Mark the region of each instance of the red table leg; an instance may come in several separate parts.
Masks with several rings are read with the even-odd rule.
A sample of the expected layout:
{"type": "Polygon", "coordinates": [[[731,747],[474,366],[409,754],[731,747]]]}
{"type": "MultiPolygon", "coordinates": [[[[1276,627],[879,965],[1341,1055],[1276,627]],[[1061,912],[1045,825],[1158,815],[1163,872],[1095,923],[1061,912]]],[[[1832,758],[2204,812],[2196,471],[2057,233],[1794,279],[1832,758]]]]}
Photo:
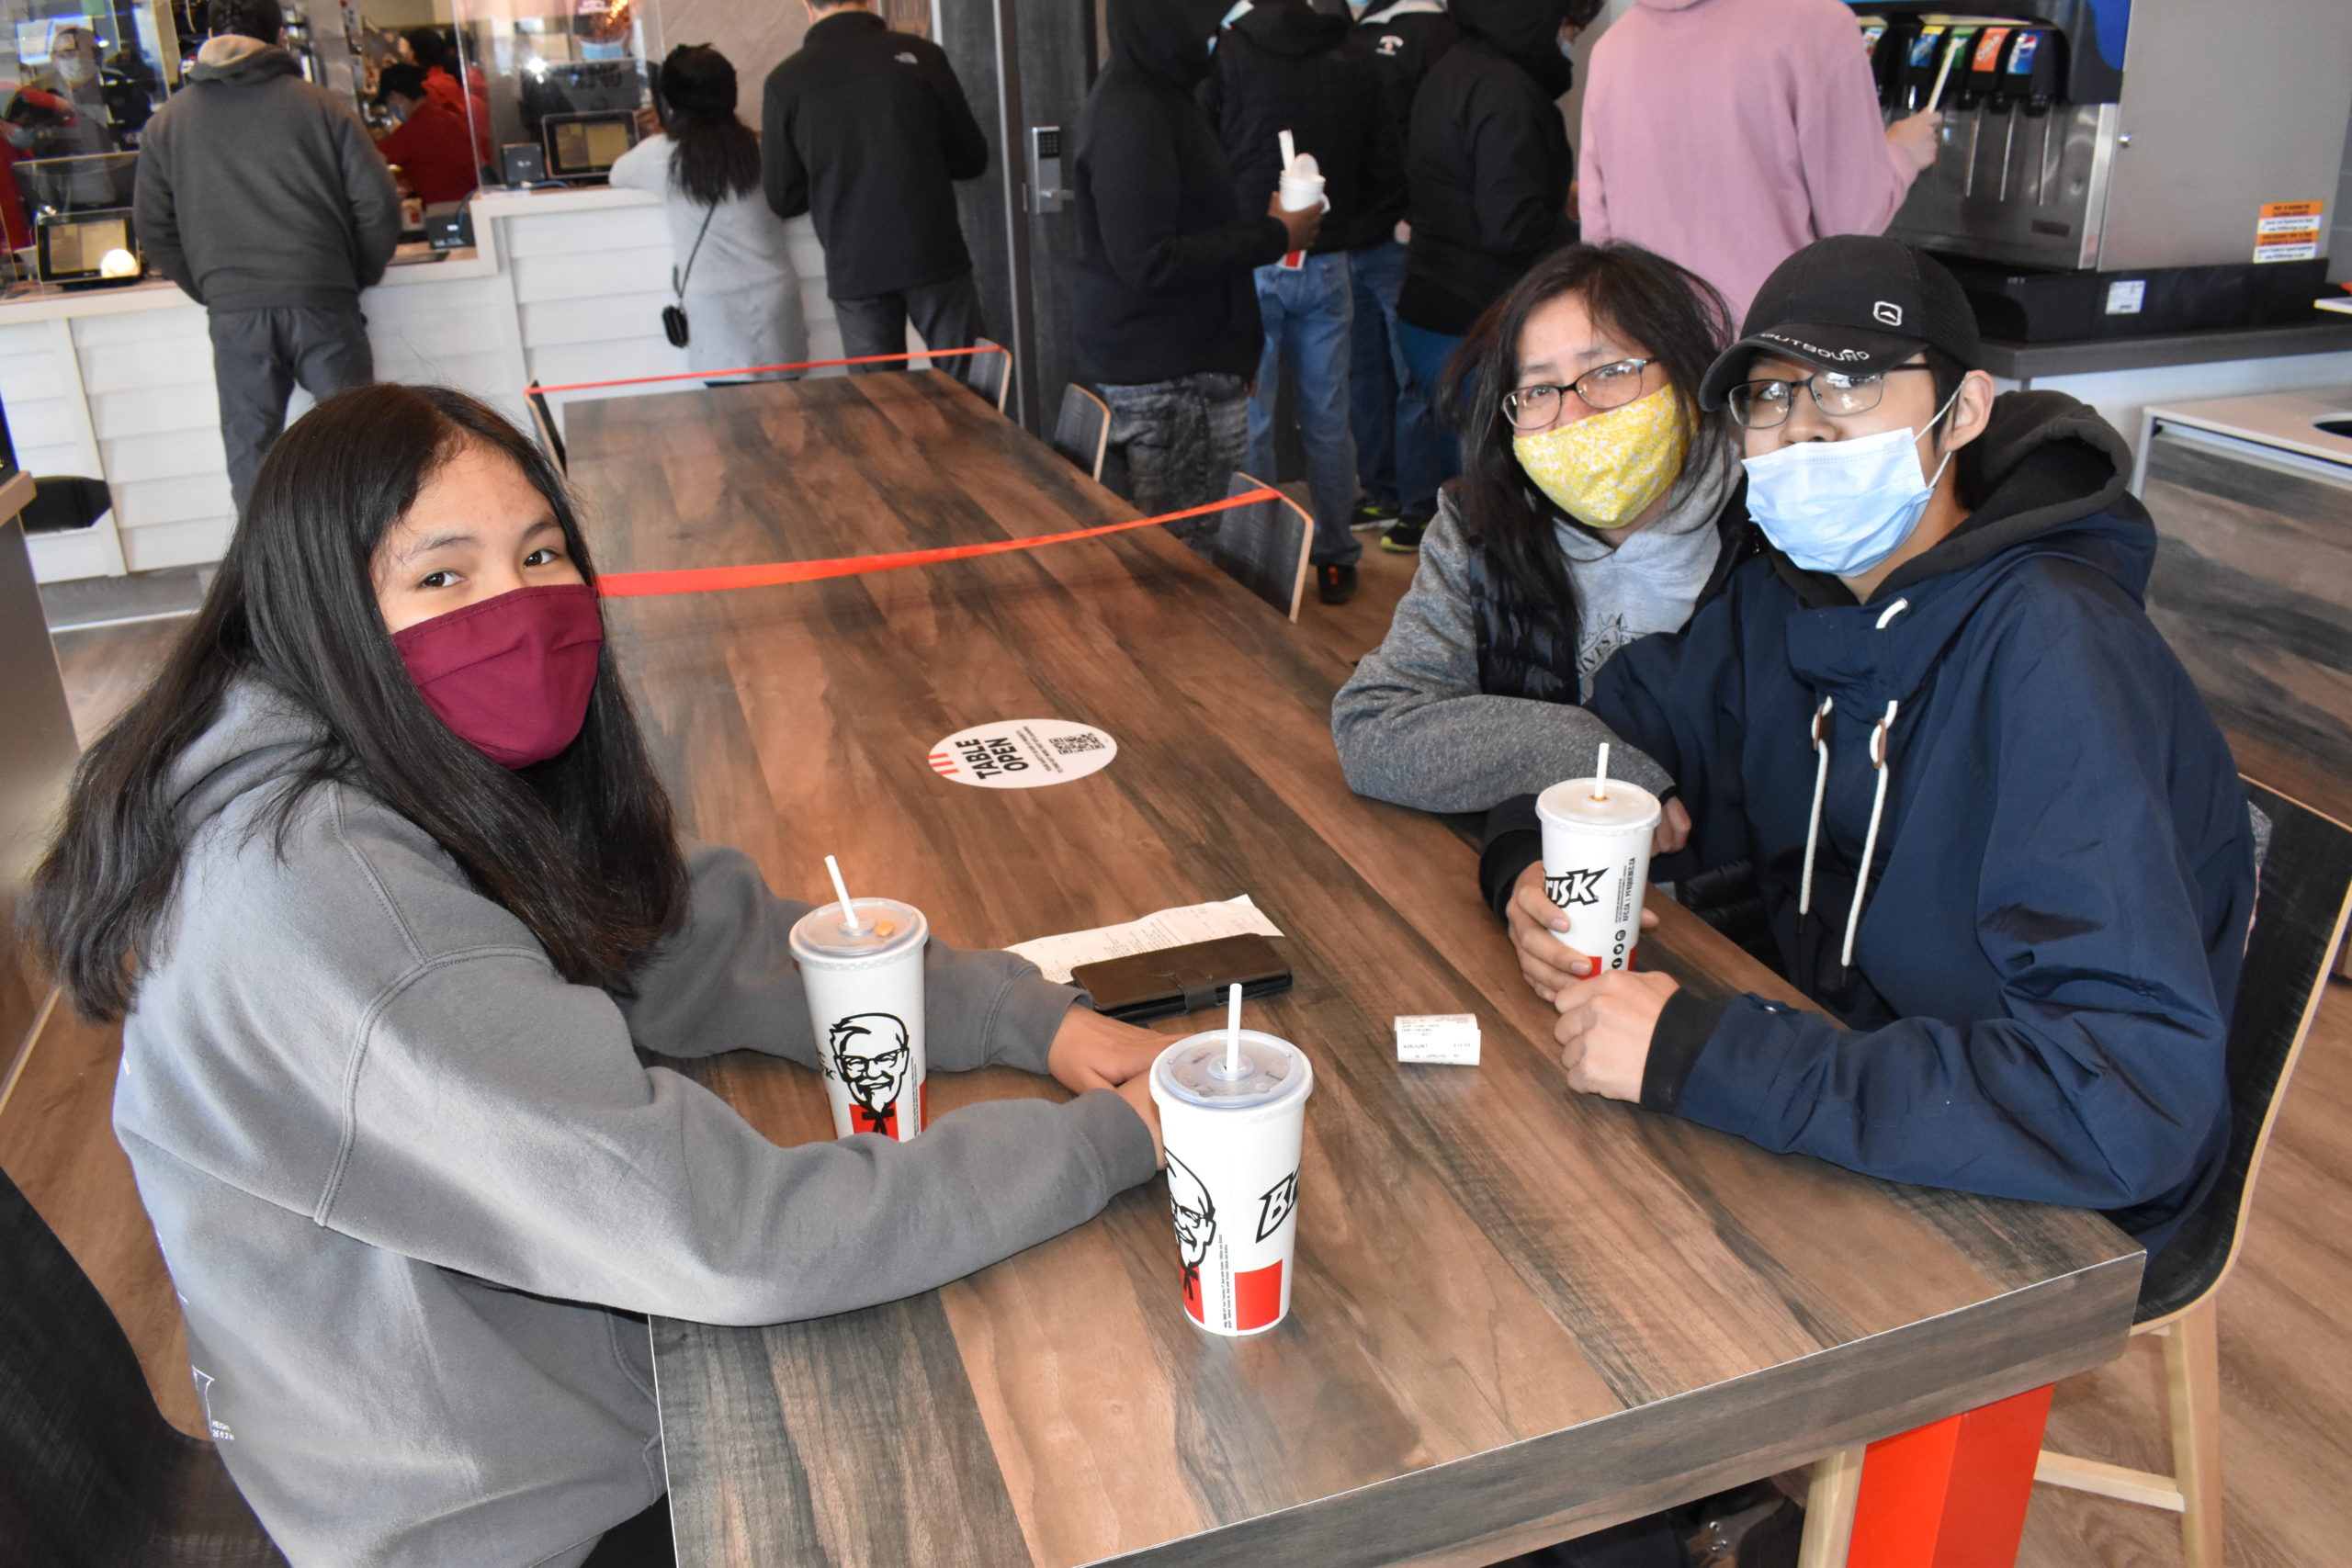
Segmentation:
{"type": "Polygon", "coordinates": [[[1848,1568],[2012,1568],[2019,1547],[2052,1391],[2046,1386],[1869,1445],[1848,1568]]]}

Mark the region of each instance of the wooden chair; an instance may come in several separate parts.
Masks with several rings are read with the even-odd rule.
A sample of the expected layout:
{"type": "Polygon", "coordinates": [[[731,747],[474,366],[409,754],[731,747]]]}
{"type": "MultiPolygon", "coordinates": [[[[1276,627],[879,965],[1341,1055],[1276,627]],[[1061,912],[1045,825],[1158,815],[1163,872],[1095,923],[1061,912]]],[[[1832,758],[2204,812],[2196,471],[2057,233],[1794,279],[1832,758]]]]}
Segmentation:
{"type": "Polygon", "coordinates": [[[537,440],[559,471],[568,471],[567,457],[563,441],[552,416],[551,409],[538,381],[535,378],[526,384],[526,398],[537,440]]]}
{"type": "MultiPolygon", "coordinates": [[[[967,385],[992,403],[1001,413],[1009,394],[1012,356],[1007,352],[989,352],[965,356],[963,377],[967,385]]],[[[1001,349],[1001,345],[983,337],[973,340],[975,348],[1001,349]]]]}
{"type": "MultiPolygon", "coordinates": [[[[2222,1568],[2220,1384],[2215,1302],[2243,1244],[2256,1175],[2287,1086],[2324,994],[2352,906],[2352,829],[2249,780],[2248,799],[2271,823],[2267,852],[2262,857],[2257,904],[2226,1048],[2233,1122],[2223,1167],[2214,1187],[2146,1269],[2132,1334],[2163,1337],[2173,1473],[2153,1474],[2043,1450],[2037,1467],[2037,1481],[2181,1513],[2184,1552],[2188,1568],[2222,1568]]],[[[1843,1562],[1859,1487],[1862,1450],[1855,1449],[1817,1464],[1809,1504],[1803,1568],[1834,1568],[1843,1562]]]]}
{"type": "MultiPolygon", "coordinates": [[[[1308,578],[1313,527],[1311,515],[1293,502],[1281,497],[1209,515],[1201,521],[1206,525],[1186,540],[1238,581],[1295,623],[1308,578]]],[[[1267,487],[1247,474],[1236,473],[1228,486],[1228,497],[1267,487]]]]}
{"type": "Polygon", "coordinates": [[[1098,396],[1080,385],[1066,386],[1051,444],[1056,451],[1099,482],[1102,478],[1112,412],[1098,396]]]}
{"type": "Polygon", "coordinates": [[[235,1488],[212,1443],[178,1434],[159,1414],[130,1344],[88,1278],[11,1180],[0,1172],[0,1559],[56,1568],[285,1568],[285,1562],[235,1488]]]}

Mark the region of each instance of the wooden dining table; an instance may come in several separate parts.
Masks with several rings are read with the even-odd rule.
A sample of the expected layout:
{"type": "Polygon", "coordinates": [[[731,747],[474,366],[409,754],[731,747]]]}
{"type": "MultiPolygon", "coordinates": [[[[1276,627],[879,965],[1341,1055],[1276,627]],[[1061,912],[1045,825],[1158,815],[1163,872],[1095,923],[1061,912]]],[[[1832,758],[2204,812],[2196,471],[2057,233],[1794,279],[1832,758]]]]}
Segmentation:
{"type": "MultiPolygon", "coordinates": [[[[1187,1317],[1163,1181],[1130,1190],[1077,1229],[929,1293],[821,1319],[749,1329],[657,1319],[652,1332],[681,1564],[929,1568],[1484,1563],[1981,1407],[2023,1410],[1988,1461],[1961,1421],[1906,1485],[1865,1483],[1879,1563],[2002,1562],[1952,1544],[1986,1511],[2021,1520],[2045,1385],[2122,1351],[2142,1267],[2137,1246],[2094,1213],[1888,1184],[1566,1088],[1545,1005],[1529,991],[1476,884],[1476,851],[1442,820],[1352,794],[1330,741],[1329,703],[1348,667],[1155,527],[983,558],[778,587],[607,602],[616,645],[685,829],[744,847],[780,893],[820,898],[823,854],[840,854],[860,891],[911,901],[953,944],[986,948],[1248,893],[1279,927],[1295,988],[1249,1008],[1250,1023],[1299,1043],[1314,1060],[1290,1316],[1258,1337],[1217,1338],[1187,1317]],[[928,760],[940,739],[1004,720],[1079,720],[1116,740],[1108,767],[1046,788],[992,791],[943,778],[928,760]],[[1395,1017],[1475,1013],[1484,1046],[1477,1066],[1400,1065],[1395,1017]]],[[[821,559],[1045,535],[1134,518],[1135,511],[944,376],[919,372],[754,385],[571,405],[571,476],[601,571],[821,559]]],[[[782,1144],[832,1135],[820,1079],[785,1060],[745,1053],[681,1065],[782,1144]]],[[[1783,983],[1663,896],[1641,960],[1695,989],[1794,998],[1783,983]]],[[[994,1068],[930,1079],[933,1116],[992,1097],[1066,1097],[1051,1081],[994,1068]]]]}

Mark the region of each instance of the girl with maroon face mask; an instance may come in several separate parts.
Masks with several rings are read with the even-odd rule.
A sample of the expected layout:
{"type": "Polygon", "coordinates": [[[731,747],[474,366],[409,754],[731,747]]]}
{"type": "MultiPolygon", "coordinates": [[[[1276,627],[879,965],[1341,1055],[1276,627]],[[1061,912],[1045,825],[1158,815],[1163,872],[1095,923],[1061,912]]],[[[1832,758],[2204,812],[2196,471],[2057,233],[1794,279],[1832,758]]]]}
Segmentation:
{"type": "Polygon", "coordinates": [[[645,1060],[749,1048],[820,1066],[786,933],[809,906],[775,898],[746,856],[679,839],[605,638],[592,561],[560,480],[534,446],[489,408],[455,391],[377,385],[328,400],[272,449],[208,599],[151,688],[89,751],[28,906],[34,933],[81,1011],[124,1023],[115,1120],[172,1270],[209,1427],[247,1501],[292,1561],[617,1565],[622,1542],[660,1532],[662,1461],[644,1314],[751,1325],[834,1314],[931,1289],[1080,1223],[1158,1167],[1147,1073],[1160,1037],[1103,1018],[1012,955],[928,947],[925,996],[933,1070],[1004,1064],[1054,1076],[1078,1097],[994,1100],[955,1111],[907,1144],[867,1136],[778,1148],[695,1081],[645,1060]]]}

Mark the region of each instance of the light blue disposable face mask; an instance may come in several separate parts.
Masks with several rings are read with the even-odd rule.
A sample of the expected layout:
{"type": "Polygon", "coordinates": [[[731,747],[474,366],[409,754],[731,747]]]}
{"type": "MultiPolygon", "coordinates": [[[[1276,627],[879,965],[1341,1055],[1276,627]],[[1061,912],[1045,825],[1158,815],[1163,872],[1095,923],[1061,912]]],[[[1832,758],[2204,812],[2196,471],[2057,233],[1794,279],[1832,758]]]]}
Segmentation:
{"type": "MultiPolygon", "coordinates": [[[[1847,577],[1867,573],[1894,553],[1916,529],[1951,456],[1947,452],[1934,477],[1923,481],[1916,446],[1920,432],[1900,428],[1847,441],[1798,443],[1759,457],[1745,458],[1749,513],[1773,545],[1801,569],[1847,577]]],[[[1932,431],[1959,395],[1956,391],[1928,422],[1932,431]]]]}

